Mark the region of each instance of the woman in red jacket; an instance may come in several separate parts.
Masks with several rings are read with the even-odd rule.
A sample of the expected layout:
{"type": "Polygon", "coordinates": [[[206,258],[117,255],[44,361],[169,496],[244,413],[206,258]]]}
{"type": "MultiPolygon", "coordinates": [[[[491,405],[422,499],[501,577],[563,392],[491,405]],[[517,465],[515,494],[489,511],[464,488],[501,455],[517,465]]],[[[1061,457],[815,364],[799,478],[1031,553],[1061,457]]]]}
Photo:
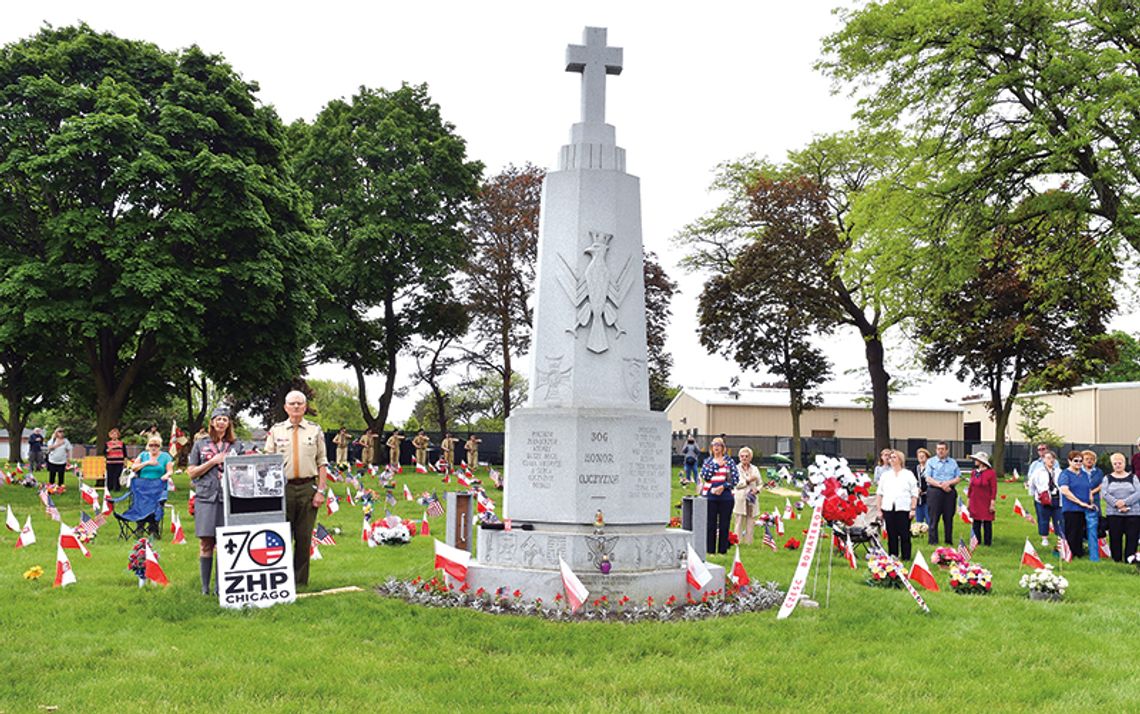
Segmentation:
{"type": "Polygon", "coordinates": [[[986,546],[992,546],[992,528],[995,512],[995,505],[997,490],[997,479],[988,454],[984,452],[977,452],[969,457],[974,460],[975,467],[971,475],[968,488],[968,510],[973,522],[973,533],[978,542],[986,546]]]}

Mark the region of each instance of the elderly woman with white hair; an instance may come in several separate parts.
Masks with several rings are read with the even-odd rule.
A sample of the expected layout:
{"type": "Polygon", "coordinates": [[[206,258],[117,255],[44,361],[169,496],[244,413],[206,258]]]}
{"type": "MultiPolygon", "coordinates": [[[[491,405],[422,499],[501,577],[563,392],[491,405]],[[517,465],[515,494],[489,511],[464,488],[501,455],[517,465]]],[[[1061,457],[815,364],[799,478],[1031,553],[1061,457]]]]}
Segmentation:
{"type": "Polygon", "coordinates": [[[753,543],[753,531],[758,508],[758,496],[762,483],[762,478],[758,468],[752,463],[753,451],[746,446],[739,449],[738,478],[737,483],[733,490],[734,502],[733,514],[734,520],[733,531],[738,537],[742,543],[749,544],[753,543]]]}

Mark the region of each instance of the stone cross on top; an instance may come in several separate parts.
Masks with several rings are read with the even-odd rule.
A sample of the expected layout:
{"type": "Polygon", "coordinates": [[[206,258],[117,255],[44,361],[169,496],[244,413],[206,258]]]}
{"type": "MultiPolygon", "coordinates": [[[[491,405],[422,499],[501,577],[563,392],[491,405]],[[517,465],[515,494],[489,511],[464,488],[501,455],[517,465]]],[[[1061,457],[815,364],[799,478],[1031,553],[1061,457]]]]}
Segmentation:
{"type": "Polygon", "coordinates": [[[589,125],[603,125],[605,121],[605,94],[607,74],[619,75],[622,70],[622,48],[607,47],[607,28],[586,27],[583,36],[584,45],[568,45],[566,53],[566,71],[578,72],[582,74],[581,108],[582,114],[582,123],[589,125]]]}

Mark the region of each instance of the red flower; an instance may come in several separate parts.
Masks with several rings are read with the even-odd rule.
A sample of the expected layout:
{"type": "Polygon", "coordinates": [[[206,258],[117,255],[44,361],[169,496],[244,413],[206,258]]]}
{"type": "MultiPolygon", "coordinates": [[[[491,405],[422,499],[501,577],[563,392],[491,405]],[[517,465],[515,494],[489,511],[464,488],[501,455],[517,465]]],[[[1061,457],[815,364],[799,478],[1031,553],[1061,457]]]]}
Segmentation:
{"type": "Polygon", "coordinates": [[[734,532],[731,532],[728,537],[729,543],[733,545],[739,544],[740,539],[738,534],[734,532]]]}
{"type": "Polygon", "coordinates": [[[789,550],[796,550],[800,548],[801,544],[799,540],[794,537],[788,538],[783,547],[789,550]]]}
{"type": "Polygon", "coordinates": [[[517,589],[513,592],[513,597],[517,599],[521,597],[522,593],[521,594],[521,590],[517,589]]]}
{"type": "Polygon", "coordinates": [[[483,587],[479,587],[481,588],[478,588],[475,594],[479,596],[480,596],[484,595],[486,591],[483,587]]]}
{"type": "Polygon", "coordinates": [[[654,601],[652,596],[648,596],[650,597],[647,597],[647,606],[652,607],[654,601]]]}
{"type": "Polygon", "coordinates": [[[556,593],[555,598],[555,602],[560,601],[564,598],[563,597],[561,593],[556,593]]]}
{"type": "Polygon", "coordinates": [[[459,589],[460,592],[466,593],[469,589],[469,585],[465,582],[459,589]]]}
{"type": "Polygon", "coordinates": [[[671,607],[675,604],[677,599],[676,596],[670,596],[666,601],[666,605],[671,607]]]}

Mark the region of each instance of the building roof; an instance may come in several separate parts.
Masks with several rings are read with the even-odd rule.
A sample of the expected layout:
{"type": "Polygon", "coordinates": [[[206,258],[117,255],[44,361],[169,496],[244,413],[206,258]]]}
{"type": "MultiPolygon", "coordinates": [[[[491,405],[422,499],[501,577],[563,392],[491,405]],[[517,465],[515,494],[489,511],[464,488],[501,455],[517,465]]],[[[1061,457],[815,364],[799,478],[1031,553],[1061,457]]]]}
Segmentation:
{"type": "MultiPolygon", "coordinates": [[[[716,406],[725,405],[738,406],[789,407],[789,395],[787,389],[753,388],[727,388],[683,387],[677,396],[683,393],[688,395],[702,404],[716,406]]],[[[920,394],[899,393],[890,396],[890,410],[896,411],[964,412],[963,408],[957,404],[940,399],[932,399],[920,394]]],[[[853,392],[821,392],[822,402],[817,408],[834,409],[871,409],[871,397],[869,393],[853,392]]]]}
{"type": "MultiPolygon", "coordinates": [[[[1077,392],[1097,390],[1102,391],[1108,391],[1140,388],[1140,381],[1133,381],[1129,382],[1120,382],[1097,384],[1089,384],[1073,387],[1069,392],[1077,392]]],[[[1063,392],[1059,390],[1052,391],[1039,391],[1019,393],[1017,399],[1057,395],[1064,396],[1063,392]]],[[[979,404],[988,401],[988,398],[978,397],[960,400],[960,404],[965,405],[979,404]]]]}

